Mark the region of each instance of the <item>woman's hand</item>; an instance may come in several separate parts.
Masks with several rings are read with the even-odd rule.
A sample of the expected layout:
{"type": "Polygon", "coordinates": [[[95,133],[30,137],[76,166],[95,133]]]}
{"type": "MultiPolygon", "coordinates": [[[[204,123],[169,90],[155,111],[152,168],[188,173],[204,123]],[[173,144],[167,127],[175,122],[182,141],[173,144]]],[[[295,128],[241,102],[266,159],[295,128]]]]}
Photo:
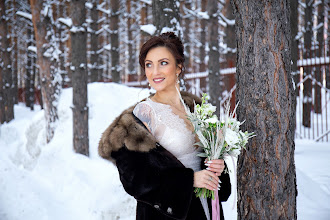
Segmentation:
{"type": "Polygon", "coordinates": [[[202,171],[195,172],[194,175],[194,187],[201,188],[205,188],[211,190],[219,190],[220,185],[219,184],[219,177],[213,172],[206,170],[200,170],[202,171]]]}
{"type": "Polygon", "coordinates": [[[215,159],[217,160],[213,160],[209,161],[205,160],[205,165],[208,166],[206,169],[213,172],[218,176],[221,176],[221,173],[224,171],[225,167],[224,160],[220,159],[215,159]]]}

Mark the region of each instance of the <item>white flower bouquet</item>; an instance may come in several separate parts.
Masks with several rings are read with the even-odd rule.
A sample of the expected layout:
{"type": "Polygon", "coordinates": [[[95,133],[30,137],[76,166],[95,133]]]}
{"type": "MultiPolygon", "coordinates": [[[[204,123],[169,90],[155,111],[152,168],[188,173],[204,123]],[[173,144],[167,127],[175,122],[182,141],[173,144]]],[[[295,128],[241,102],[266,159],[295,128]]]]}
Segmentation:
{"type": "MultiPolygon", "coordinates": [[[[235,112],[237,107],[237,105],[232,113],[230,113],[230,105],[228,101],[225,107],[224,118],[220,121],[214,113],[216,111],[216,107],[206,102],[207,98],[207,94],[203,94],[201,105],[195,103],[194,112],[187,111],[188,118],[194,126],[194,130],[200,140],[195,145],[202,147],[205,152],[198,154],[198,156],[207,157],[208,160],[221,159],[228,155],[236,158],[240,153],[241,149],[244,148],[250,138],[255,136],[253,132],[251,133],[241,131],[240,126],[242,123],[237,120],[235,112]]],[[[195,191],[197,197],[212,197],[214,200],[214,191],[203,188],[196,188],[195,191]]],[[[224,171],[228,173],[228,170],[224,171]]]]}

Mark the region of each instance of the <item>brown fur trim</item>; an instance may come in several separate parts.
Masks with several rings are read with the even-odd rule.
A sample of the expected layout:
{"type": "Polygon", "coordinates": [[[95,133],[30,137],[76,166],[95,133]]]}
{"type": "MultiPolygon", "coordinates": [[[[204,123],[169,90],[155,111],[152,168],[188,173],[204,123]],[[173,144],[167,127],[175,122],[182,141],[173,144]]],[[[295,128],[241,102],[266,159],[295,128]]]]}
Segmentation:
{"type": "MultiPolygon", "coordinates": [[[[121,147],[126,146],[127,149],[134,151],[147,152],[155,147],[157,141],[151,133],[144,127],[138,123],[136,121],[132,113],[136,105],[134,105],[121,113],[111,124],[103,133],[101,138],[99,142],[98,151],[99,155],[103,158],[114,162],[111,156],[111,151],[118,151],[121,147]]],[[[195,100],[196,104],[201,103],[201,99],[196,96],[186,92],[181,92],[182,97],[190,109],[193,110],[195,100]]]]}

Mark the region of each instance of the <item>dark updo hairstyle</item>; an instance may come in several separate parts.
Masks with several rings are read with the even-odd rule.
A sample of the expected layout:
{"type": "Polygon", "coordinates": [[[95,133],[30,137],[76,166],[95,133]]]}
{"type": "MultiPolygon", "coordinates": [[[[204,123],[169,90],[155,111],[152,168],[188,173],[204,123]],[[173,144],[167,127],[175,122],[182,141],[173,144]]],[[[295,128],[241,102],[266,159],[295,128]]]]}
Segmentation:
{"type": "Polygon", "coordinates": [[[185,68],[184,65],[185,58],[184,57],[184,48],[182,43],[180,39],[172,32],[167,32],[158,36],[154,36],[147,41],[142,47],[140,51],[139,59],[139,63],[144,74],[145,72],[145,60],[148,52],[152,49],[158,47],[166,47],[171,53],[174,57],[176,61],[176,65],[182,64],[181,65],[181,69],[180,76],[182,77],[185,68]]]}

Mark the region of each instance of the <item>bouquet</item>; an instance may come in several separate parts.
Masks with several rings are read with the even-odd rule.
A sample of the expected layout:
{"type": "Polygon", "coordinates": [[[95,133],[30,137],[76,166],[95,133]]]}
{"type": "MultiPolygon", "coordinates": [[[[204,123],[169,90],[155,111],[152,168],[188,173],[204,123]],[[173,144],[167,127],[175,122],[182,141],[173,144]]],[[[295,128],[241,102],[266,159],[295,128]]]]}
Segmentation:
{"type": "MultiPolygon", "coordinates": [[[[205,158],[206,156],[208,160],[219,159],[224,159],[225,156],[237,157],[240,153],[241,149],[244,148],[250,138],[254,136],[254,133],[244,132],[240,130],[240,125],[245,122],[239,122],[236,118],[236,111],[237,105],[231,114],[229,100],[225,106],[224,118],[220,121],[214,113],[216,111],[216,107],[206,102],[207,98],[207,94],[203,94],[201,105],[195,103],[194,112],[191,112],[186,109],[189,119],[193,125],[195,133],[196,133],[200,141],[194,144],[203,148],[204,152],[197,155],[205,158]]],[[[195,191],[197,197],[206,197],[215,199],[215,192],[204,188],[196,188],[195,191]]],[[[228,172],[228,168],[223,172],[228,172]]]]}

